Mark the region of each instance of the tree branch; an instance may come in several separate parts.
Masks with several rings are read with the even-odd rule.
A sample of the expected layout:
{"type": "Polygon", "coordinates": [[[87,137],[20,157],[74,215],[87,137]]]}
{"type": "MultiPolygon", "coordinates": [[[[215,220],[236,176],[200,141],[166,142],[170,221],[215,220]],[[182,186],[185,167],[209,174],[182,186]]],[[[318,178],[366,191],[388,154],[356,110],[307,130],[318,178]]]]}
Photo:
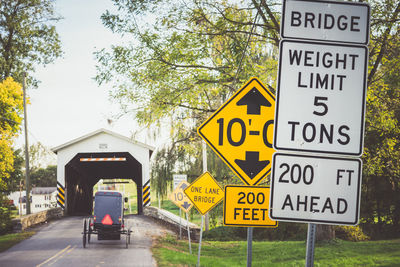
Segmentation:
{"type": "Polygon", "coordinates": [[[385,31],[383,35],[383,38],[381,48],[373,67],[371,70],[370,74],[368,76],[368,83],[367,81],[368,87],[371,83],[373,78],[376,73],[379,66],[386,51],[386,47],[389,35],[391,31],[394,24],[394,22],[399,14],[400,10],[400,2],[399,2],[390,20],[391,21],[385,31]]]}
{"type": "Polygon", "coordinates": [[[183,104],[179,104],[165,101],[161,101],[160,104],[174,106],[176,106],[192,110],[195,110],[203,112],[214,112],[217,110],[213,109],[206,109],[194,107],[188,106],[183,104]]]}

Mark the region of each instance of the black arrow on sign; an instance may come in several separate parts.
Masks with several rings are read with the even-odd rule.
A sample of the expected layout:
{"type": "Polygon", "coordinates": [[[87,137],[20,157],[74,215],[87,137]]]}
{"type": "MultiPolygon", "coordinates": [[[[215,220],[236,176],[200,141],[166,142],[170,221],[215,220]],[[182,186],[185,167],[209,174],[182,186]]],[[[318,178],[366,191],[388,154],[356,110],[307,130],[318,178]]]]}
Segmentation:
{"type": "Polygon", "coordinates": [[[257,87],[253,87],[250,91],[239,100],[236,105],[240,106],[245,105],[247,105],[247,114],[258,115],[260,115],[260,107],[262,106],[271,107],[271,103],[255,88],[257,87]]]}
{"type": "Polygon", "coordinates": [[[186,211],[191,205],[191,204],[185,201],[183,205],[182,206],[186,211]]]}
{"type": "Polygon", "coordinates": [[[246,155],[245,160],[242,160],[236,159],[235,162],[248,176],[252,179],[270,163],[270,161],[269,160],[263,161],[259,161],[259,152],[250,151],[246,151],[246,155]]]}
{"type": "Polygon", "coordinates": [[[186,184],[182,184],[180,188],[183,190],[187,188],[187,185],[186,184]]]}

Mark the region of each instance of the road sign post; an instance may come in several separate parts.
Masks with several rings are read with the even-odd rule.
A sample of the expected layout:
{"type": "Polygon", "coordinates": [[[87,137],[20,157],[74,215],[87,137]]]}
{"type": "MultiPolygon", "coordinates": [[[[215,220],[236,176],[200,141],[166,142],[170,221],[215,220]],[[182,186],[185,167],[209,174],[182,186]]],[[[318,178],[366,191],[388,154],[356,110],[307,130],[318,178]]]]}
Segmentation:
{"type": "Polygon", "coordinates": [[[192,204],[184,192],[184,189],[188,187],[189,183],[184,179],[179,179],[180,183],[175,186],[174,191],[170,194],[169,199],[176,205],[180,208],[179,211],[179,239],[182,239],[181,219],[182,215],[181,212],[183,209],[185,213],[189,212],[189,211],[193,206],[192,204]]]}
{"type": "Polygon", "coordinates": [[[270,172],[272,155],[274,151],[272,147],[272,142],[275,106],[275,98],[271,92],[256,78],[252,78],[226,102],[207,120],[198,128],[198,133],[206,142],[246,185],[256,185],[262,181],[270,172]]]}
{"type": "Polygon", "coordinates": [[[197,266],[200,266],[200,260],[201,246],[202,236],[203,230],[204,216],[207,212],[216,206],[224,197],[223,190],[214,179],[209,172],[205,172],[188,186],[184,191],[187,196],[192,202],[201,215],[201,224],[199,245],[197,266]]]}
{"type": "Polygon", "coordinates": [[[252,263],[252,247],[253,231],[253,227],[247,227],[247,267],[251,267],[252,263]]]}
{"type": "Polygon", "coordinates": [[[316,224],[312,223],[309,223],[308,226],[307,240],[306,253],[306,262],[305,266],[308,267],[313,267],[314,259],[314,254],[316,235],[316,224]]]}
{"type": "Polygon", "coordinates": [[[316,228],[313,222],[332,224],[354,225],[358,223],[361,179],[361,163],[359,159],[323,157],[312,155],[285,155],[278,150],[296,151],[308,153],[324,153],[357,157],[362,155],[363,145],[367,69],[370,16],[370,6],[364,3],[303,0],[284,0],[282,14],[280,52],[276,109],[273,147],[279,152],[274,154],[272,176],[270,208],[270,218],[291,221],[310,222],[307,241],[306,266],[313,266],[315,233],[316,228]],[[347,178],[347,185],[342,181],[347,178]],[[286,79],[288,74],[292,79],[286,79]]]}
{"type": "Polygon", "coordinates": [[[188,239],[189,245],[189,250],[190,254],[192,254],[191,243],[190,229],[189,222],[189,217],[188,212],[186,212],[187,228],[188,239]]]}
{"type": "Polygon", "coordinates": [[[265,186],[246,186],[228,185],[225,186],[224,209],[224,225],[233,226],[248,226],[247,231],[247,266],[251,266],[252,258],[252,250],[253,228],[255,226],[260,227],[277,227],[278,222],[270,219],[268,215],[268,206],[270,188],[265,186]]]}

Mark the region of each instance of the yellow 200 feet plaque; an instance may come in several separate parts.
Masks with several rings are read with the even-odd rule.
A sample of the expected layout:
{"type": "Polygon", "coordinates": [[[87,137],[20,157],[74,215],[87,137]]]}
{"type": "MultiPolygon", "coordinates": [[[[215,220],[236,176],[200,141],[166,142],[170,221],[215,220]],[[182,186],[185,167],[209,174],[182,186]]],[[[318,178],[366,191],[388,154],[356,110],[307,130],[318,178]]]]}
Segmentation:
{"type": "Polygon", "coordinates": [[[278,222],[270,219],[268,210],[269,208],[269,202],[270,188],[263,186],[241,186],[229,185],[225,187],[224,216],[224,225],[233,226],[245,226],[268,227],[278,227],[278,222]]]}

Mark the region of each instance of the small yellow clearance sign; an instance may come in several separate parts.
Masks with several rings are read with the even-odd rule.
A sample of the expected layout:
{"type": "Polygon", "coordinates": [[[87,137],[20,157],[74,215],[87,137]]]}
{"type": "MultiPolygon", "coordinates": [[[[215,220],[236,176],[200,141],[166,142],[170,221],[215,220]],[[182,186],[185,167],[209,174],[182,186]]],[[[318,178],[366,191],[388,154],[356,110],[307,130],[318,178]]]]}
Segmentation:
{"type": "Polygon", "coordinates": [[[278,227],[278,222],[270,219],[268,215],[270,188],[265,186],[241,186],[229,185],[225,187],[224,216],[224,225],[233,226],[244,226],[267,227],[278,227]]]}
{"type": "Polygon", "coordinates": [[[206,213],[214,207],[223,199],[224,195],[223,189],[222,189],[208,171],[206,172],[199,177],[191,184],[184,191],[187,196],[202,215],[206,213]]]}
{"type": "Polygon", "coordinates": [[[180,208],[185,212],[189,212],[193,205],[184,192],[184,189],[188,187],[189,185],[189,183],[183,180],[183,181],[180,182],[173,192],[169,195],[169,199],[176,205],[180,208]]]}

